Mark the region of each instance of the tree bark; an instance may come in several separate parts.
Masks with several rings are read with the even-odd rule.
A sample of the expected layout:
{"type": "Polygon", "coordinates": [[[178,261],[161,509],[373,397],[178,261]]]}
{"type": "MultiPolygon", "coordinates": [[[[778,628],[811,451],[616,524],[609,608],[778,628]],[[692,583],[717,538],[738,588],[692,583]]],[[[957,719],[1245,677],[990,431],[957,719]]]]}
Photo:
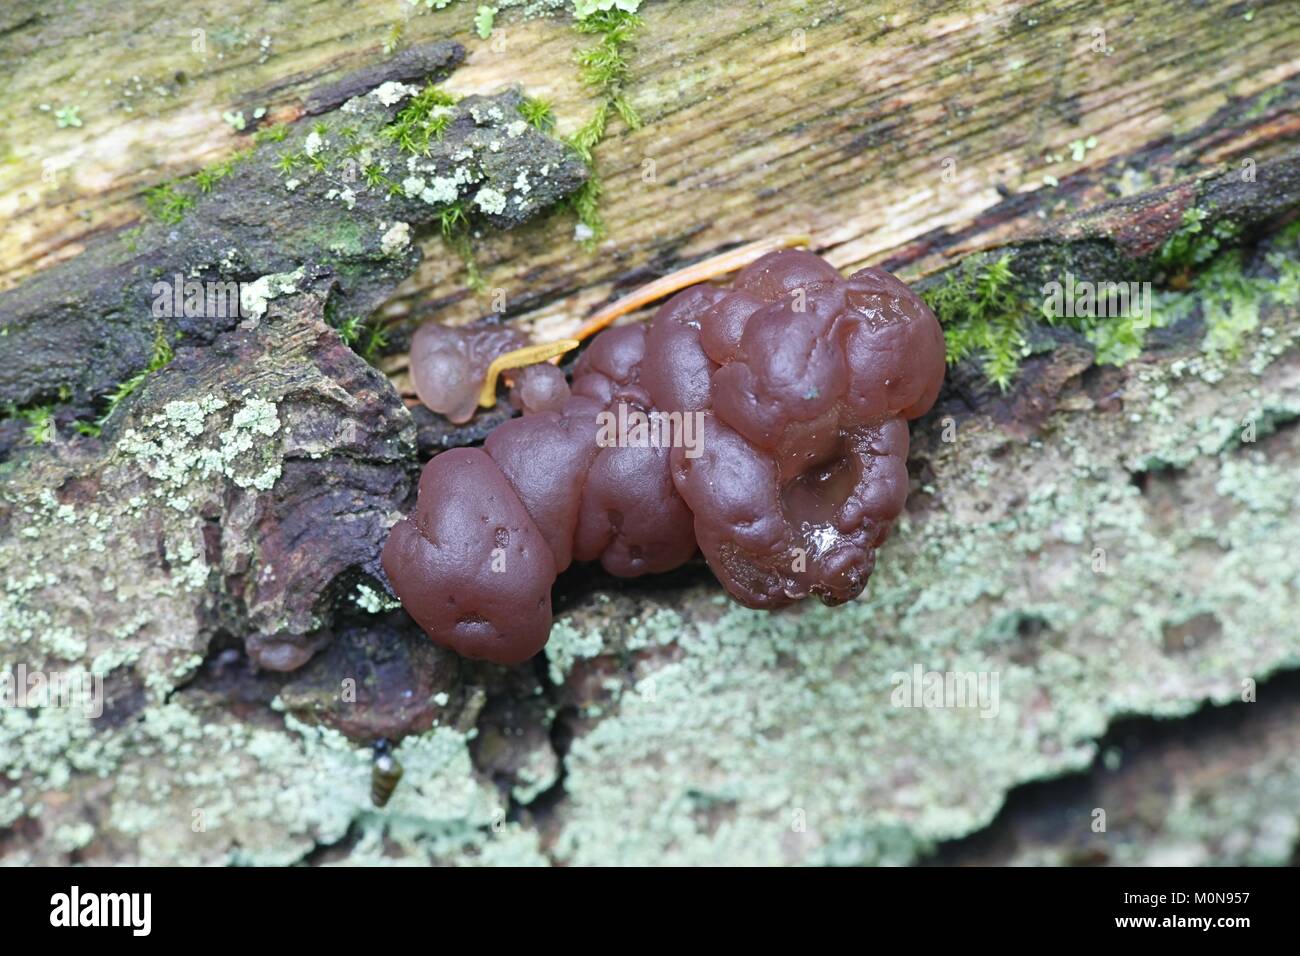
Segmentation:
{"type": "Polygon", "coordinates": [[[594,155],[608,235],[589,253],[573,243],[574,218],[555,205],[582,180],[575,172],[528,223],[478,224],[471,244],[487,288],[476,294],[430,218],[414,234],[424,256],[332,255],[317,224],[359,223],[378,243],[379,202],[344,212],[314,200],[279,218],[253,215],[250,198],[272,194],[257,155],[188,225],[144,227],[136,268],[186,266],[211,228],[267,253],[248,276],[303,270],[254,321],[183,332],[172,363],[147,375],[92,438],[70,425],[148,359],[150,316],[105,305],[101,253],[141,218],[141,191],[246,149],[254,109],[305,128],[393,66],[380,47],[399,18],[406,50],[450,37],[469,53],[443,84],[458,95],[496,96],[509,85],[553,101],[560,135],[573,132],[596,106],[572,59],[587,44],[566,15],[528,19],[507,8],[486,42],[471,35],[469,6],[430,11],[299,0],[176,13],[170,4],[83,4],[68,12],[21,0],[0,15],[0,76],[8,82],[0,183],[4,400],[11,402],[0,504],[0,664],[104,676],[105,712],[95,721],[70,708],[0,709],[0,855],[8,862],[917,862],[1287,862],[1296,852],[1293,678],[1300,570],[1293,509],[1300,500],[1300,292],[1293,287],[1300,199],[1300,28],[1283,3],[979,3],[955,5],[644,3],[627,92],[645,122],[635,131],[614,120],[594,155]],[[504,301],[505,318],[544,340],[570,333],[597,306],[697,258],[776,233],[802,233],[838,267],[883,264],[932,294],[1005,260],[1026,354],[1005,392],[974,358],[954,365],[936,410],[912,426],[910,505],[860,602],[764,615],[731,607],[701,562],[655,580],[619,581],[578,568],[556,586],[557,625],[542,660],[511,670],[464,662],[431,646],[384,594],[375,558],[425,456],[481,437],[501,413],[456,430],[411,404],[403,348],[418,321],[473,322],[504,301]],[[1098,364],[1095,338],[1038,316],[1043,284],[1069,274],[1088,281],[1151,282],[1168,317],[1123,365],[1098,364]],[[333,313],[342,275],[359,311],[378,306],[391,343],[375,370],[341,340],[333,313]],[[896,696],[917,670],[983,678],[981,708],[912,708],[896,696]],[[407,772],[385,813],[369,808],[368,743],[394,737],[407,772]],[[33,446],[21,413],[40,401],[56,405],[54,440],[33,446]],[[77,356],[98,336],[132,344],[90,367],[77,356]],[[1169,738],[1141,718],[1184,717],[1210,704],[1169,738]],[[53,112],[73,104],[84,126],[57,128],[53,112]],[[1254,745],[1239,753],[1233,729],[1249,726],[1254,745]],[[243,133],[220,118],[243,110],[243,133]]]}

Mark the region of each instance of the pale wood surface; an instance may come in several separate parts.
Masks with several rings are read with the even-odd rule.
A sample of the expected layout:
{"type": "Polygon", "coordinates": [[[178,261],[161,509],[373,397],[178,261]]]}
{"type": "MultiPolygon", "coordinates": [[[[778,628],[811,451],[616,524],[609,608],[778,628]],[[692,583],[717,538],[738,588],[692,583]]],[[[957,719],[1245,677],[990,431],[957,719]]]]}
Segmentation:
{"type": "MultiPolygon", "coordinates": [[[[589,254],[570,241],[574,221],[561,214],[514,234],[482,236],[475,245],[489,289],[504,289],[508,310],[543,338],[557,337],[614,294],[700,255],[777,232],[806,232],[841,267],[896,258],[912,274],[936,268],[945,258],[918,239],[975,228],[964,248],[1018,235],[1048,217],[1244,155],[1263,159],[1300,132],[1290,97],[1249,101],[1299,74],[1300,19],[1288,3],[1243,5],[1220,2],[937,3],[651,2],[632,58],[630,96],[647,122],[635,133],[615,121],[597,155],[610,237],[589,254]],[[1097,139],[1081,161],[1070,159],[1071,141],[1097,139]],[[1028,200],[1009,208],[997,187],[1028,200]],[[1098,29],[1105,30],[1106,53],[1094,53],[1098,29]]],[[[308,89],[381,57],[392,24],[406,23],[402,43],[453,35],[469,47],[468,61],[446,84],[457,93],[487,92],[515,82],[555,103],[561,133],[576,129],[596,102],[579,84],[572,54],[585,43],[566,17],[526,20],[506,11],[488,42],[474,37],[466,4],[431,13],[404,3],[209,1],[176,10],[174,4],[18,3],[0,17],[0,72],[9,93],[0,107],[0,213],[7,221],[0,247],[0,283],[7,284],[80,249],[87,235],[137,219],[142,188],[214,161],[248,143],[220,119],[223,110],[267,106],[274,117],[292,117],[308,89]],[[84,127],[61,130],[39,104],[79,104],[84,127]],[[205,30],[206,53],[192,52],[192,30],[205,30]],[[42,180],[49,160],[58,182],[42,180]]],[[[443,321],[464,322],[490,311],[491,298],[467,293],[458,264],[431,240],[426,264],[401,290],[392,312],[436,312],[443,321]]]]}

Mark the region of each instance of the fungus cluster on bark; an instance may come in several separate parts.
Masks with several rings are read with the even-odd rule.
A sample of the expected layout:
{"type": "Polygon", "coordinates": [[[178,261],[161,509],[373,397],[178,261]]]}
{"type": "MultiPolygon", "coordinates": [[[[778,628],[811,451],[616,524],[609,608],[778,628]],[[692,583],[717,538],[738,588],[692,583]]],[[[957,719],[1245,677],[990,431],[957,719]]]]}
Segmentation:
{"type": "MultiPolygon", "coordinates": [[[[515,380],[514,394],[525,413],[493,430],[482,448],[461,448],[435,456],[422,471],[414,513],[395,524],[383,553],[384,569],[404,606],[433,640],[466,656],[510,665],[530,658],[545,645],[551,625],[550,586],[571,561],[597,561],[618,577],[666,572],[700,552],[730,595],[747,607],[772,609],[815,595],[832,606],[858,597],[907,494],[908,421],[928,411],[939,391],[945,370],[944,335],[928,306],[902,282],[881,269],[867,268],[846,279],[812,252],[785,250],[768,254],[740,271],[730,289],[698,284],[667,300],[648,326],[628,325],[599,332],[578,360],[569,386],[554,366],[532,366],[515,380]]],[[[485,370],[495,355],[524,341],[515,331],[462,335],[433,325],[417,335],[411,351],[412,375],[422,400],[456,420],[469,418],[485,370]]]]}

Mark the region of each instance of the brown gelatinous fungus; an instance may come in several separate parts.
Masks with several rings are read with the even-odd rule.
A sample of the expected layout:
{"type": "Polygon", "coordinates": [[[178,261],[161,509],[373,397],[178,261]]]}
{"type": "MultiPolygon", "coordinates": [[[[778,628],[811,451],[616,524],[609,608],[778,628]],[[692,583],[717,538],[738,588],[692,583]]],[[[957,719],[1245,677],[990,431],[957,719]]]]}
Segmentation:
{"type": "Polygon", "coordinates": [[[478,406],[481,387],[491,363],[500,355],[524,346],[528,338],[520,331],[500,326],[486,326],[474,328],[451,328],[432,321],[422,325],[413,336],[410,351],[410,374],[415,391],[422,403],[458,425],[470,420],[478,406]]]}
{"type": "Polygon", "coordinates": [[[559,412],[570,394],[570,388],[565,374],[556,366],[547,361],[522,367],[515,372],[509,394],[512,406],[526,414],[548,411],[559,412]]]}
{"type": "Polygon", "coordinates": [[[681,291],[661,307],[650,325],[612,328],[597,335],[576,364],[569,395],[547,371],[534,400],[530,373],[517,382],[526,414],[495,429],[482,449],[461,449],[436,456],[424,470],[415,514],[397,523],[382,556],[385,569],[405,607],[436,642],[468,656],[508,664],[526,660],[543,646],[550,630],[550,584],[570,562],[598,560],[613,575],[632,576],[675,569],[699,549],[730,595],[749,608],[775,608],[815,595],[830,605],[854,599],[863,591],[879,548],[906,502],[908,421],[926,412],[936,399],[946,368],[943,335],[931,310],[907,286],[883,270],[867,268],[846,279],[815,254],[790,250],[769,253],[742,270],[729,291],[701,284],[681,291]]]}
{"type": "Polygon", "coordinates": [[[569,390],[557,371],[547,371],[542,363],[553,362],[623,316],[688,287],[740,269],[774,251],[808,243],[807,235],[787,235],[750,243],[693,264],[650,283],[596,311],[575,334],[575,338],[530,345],[521,332],[500,326],[447,327],[435,321],[426,322],[413,337],[409,358],[411,378],[418,397],[425,406],[445,416],[454,424],[466,424],[475,413],[470,401],[470,383],[480,383],[476,404],[487,409],[496,403],[498,378],[511,371],[511,405],[524,411],[558,410],[569,390]]]}
{"type": "Polygon", "coordinates": [[[556,575],[553,554],[500,467],[481,449],[454,449],[432,459],[422,473],[415,513],[394,526],[383,552],[384,571],[402,582],[394,585],[410,615],[439,643],[467,657],[488,659],[501,663],[517,663],[534,655],[547,640],[551,618],[550,589],[556,575]]]}

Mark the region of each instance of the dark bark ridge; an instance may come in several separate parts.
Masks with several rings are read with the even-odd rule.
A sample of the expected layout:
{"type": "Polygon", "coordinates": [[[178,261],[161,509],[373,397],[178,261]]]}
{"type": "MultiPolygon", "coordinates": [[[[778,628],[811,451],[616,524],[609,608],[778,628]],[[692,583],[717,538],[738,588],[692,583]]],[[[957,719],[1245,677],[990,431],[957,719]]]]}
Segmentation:
{"type": "Polygon", "coordinates": [[[165,184],[151,193],[152,218],[137,228],[108,235],[81,255],[0,296],[0,404],[11,416],[0,451],[18,441],[13,412],[48,405],[58,428],[103,412],[105,398],[123,381],[147,368],[161,337],[173,345],[208,342],[260,308],[268,280],[283,289],[289,282],[273,279],[323,267],[332,276],[331,316],[366,318],[420,262],[419,235],[434,225],[454,229],[474,220],[501,228],[514,227],[572,193],[586,179],[586,167],[562,144],[528,125],[517,110],[523,95],[516,90],[454,102],[432,86],[421,90],[402,82],[427,68],[441,74],[464,55],[458,44],[442,43],[401,55],[395,72],[378,66],[335,84],[308,103],[320,110],[347,91],[357,94],[327,115],[268,131],[250,153],[176,185],[165,184]],[[233,310],[223,298],[214,309],[212,288],[238,282],[246,301],[233,310]],[[392,133],[414,109],[424,132],[416,146],[392,133]],[[191,282],[204,291],[193,308],[185,303],[191,282]]]}

